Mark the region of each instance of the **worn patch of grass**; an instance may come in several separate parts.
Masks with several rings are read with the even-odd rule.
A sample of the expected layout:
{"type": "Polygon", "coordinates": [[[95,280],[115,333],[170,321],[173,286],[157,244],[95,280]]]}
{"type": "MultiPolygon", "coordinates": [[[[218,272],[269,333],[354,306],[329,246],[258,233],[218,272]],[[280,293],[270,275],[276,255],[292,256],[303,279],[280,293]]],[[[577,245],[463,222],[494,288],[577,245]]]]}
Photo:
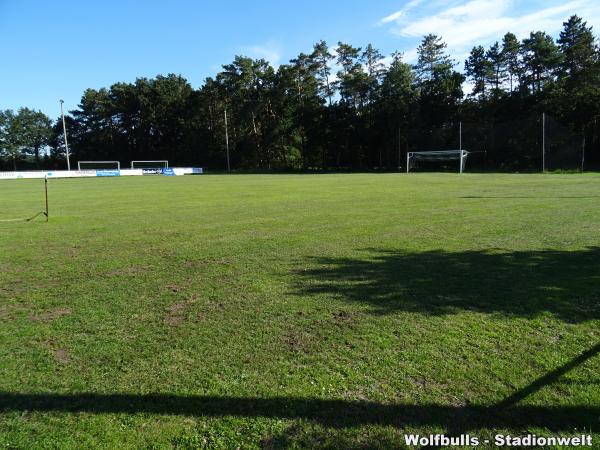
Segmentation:
{"type": "MultiPolygon", "coordinates": [[[[403,448],[403,433],[469,433],[485,439],[497,433],[552,435],[599,431],[600,418],[600,176],[572,174],[533,175],[373,174],[366,175],[220,176],[50,180],[50,222],[0,222],[0,448],[403,448]]],[[[43,203],[43,185],[37,180],[0,181],[0,220],[36,213],[43,203]]]]}

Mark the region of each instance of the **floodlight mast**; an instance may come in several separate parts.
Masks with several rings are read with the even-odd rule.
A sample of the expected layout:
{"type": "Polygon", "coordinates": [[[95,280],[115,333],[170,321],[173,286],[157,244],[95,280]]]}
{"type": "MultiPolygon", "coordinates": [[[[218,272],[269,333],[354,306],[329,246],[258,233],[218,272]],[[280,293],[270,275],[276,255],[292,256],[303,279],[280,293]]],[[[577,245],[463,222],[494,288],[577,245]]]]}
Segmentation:
{"type": "Polygon", "coordinates": [[[230,161],[229,145],[228,128],[227,111],[225,107],[224,111],[224,115],[225,133],[226,148],[227,166],[227,170],[229,174],[231,172],[230,161]]]}
{"type": "Polygon", "coordinates": [[[545,173],[546,168],[545,159],[546,150],[545,149],[545,126],[546,122],[545,117],[545,112],[543,112],[542,115],[542,173],[545,173]]]}
{"type": "Polygon", "coordinates": [[[65,145],[66,156],[67,164],[67,168],[69,172],[71,170],[70,165],[70,158],[68,145],[66,129],[66,124],[64,115],[63,106],[64,101],[61,98],[60,102],[61,110],[61,114],[63,126],[63,130],[65,145]]]}

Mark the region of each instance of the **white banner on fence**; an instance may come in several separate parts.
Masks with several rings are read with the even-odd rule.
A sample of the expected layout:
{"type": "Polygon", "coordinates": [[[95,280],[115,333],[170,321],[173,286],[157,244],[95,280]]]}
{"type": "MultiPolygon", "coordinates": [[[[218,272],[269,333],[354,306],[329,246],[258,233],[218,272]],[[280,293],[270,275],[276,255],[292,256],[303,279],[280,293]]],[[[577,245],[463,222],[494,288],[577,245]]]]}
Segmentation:
{"type": "MultiPolygon", "coordinates": [[[[0,179],[27,179],[42,178],[46,177],[51,178],[70,178],[93,177],[135,176],[139,176],[143,175],[143,169],[125,169],[119,170],[104,169],[100,170],[78,170],[68,171],[64,170],[54,171],[26,171],[0,172],[0,179]]],[[[163,173],[166,175],[174,175],[203,174],[203,168],[173,168],[167,173],[163,173]]]]}

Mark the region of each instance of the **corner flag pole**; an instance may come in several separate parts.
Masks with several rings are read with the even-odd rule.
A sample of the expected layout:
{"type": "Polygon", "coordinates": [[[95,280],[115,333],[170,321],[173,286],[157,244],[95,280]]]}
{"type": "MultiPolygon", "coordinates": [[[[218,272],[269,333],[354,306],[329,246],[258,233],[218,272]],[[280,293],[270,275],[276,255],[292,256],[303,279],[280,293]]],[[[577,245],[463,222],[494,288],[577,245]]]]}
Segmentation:
{"type": "Polygon", "coordinates": [[[46,222],[48,222],[49,218],[48,198],[48,181],[47,176],[44,177],[45,195],[45,210],[46,222]]]}

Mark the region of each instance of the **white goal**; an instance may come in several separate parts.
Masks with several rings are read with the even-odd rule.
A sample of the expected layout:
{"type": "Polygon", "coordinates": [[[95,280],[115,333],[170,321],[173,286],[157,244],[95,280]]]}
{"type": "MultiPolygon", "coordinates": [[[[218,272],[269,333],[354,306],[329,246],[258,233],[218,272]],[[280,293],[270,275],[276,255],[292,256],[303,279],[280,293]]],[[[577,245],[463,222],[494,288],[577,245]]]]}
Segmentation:
{"type": "Polygon", "coordinates": [[[407,154],[406,169],[407,173],[421,161],[439,161],[444,162],[456,160],[458,165],[459,173],[463,173],[467,157],[469,153],[467,150],[439,150],[435,151],[430,151],[408,152],[407,154]]]}
{"type": "Polygon", "coordinates": [[[96,169],[100,170],[104,169],[113,170],[120,170],[120,161],[78,161],[78,170],[96,170],[96,169]]]}
{"type": "Polygon", "coordinates": [[[137,161],[131,161],[131,169],[159,169],[168,168],[169,164],[167,160],[147,160],[143,161],[139,160],[137,161]]]}

